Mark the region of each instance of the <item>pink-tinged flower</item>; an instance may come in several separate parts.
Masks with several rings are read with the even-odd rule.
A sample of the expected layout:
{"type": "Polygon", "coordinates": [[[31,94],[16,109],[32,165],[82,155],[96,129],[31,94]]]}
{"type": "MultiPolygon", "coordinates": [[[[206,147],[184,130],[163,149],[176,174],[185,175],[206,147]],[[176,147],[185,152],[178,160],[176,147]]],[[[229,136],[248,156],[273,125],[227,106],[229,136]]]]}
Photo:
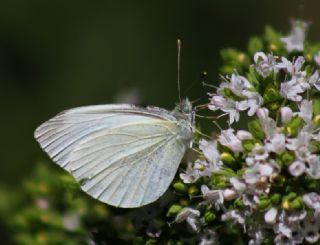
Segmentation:
{"type": "Polygon", "coordinates": [[[313,154],[311,155],[310,153],[310,155],[306,157],[306,161],[307,167],[305,171],[307,175],[314,179],[320,179],[320,160],[318,155],[313,154]]]}
{"type": "Polygon", "coordinates": [[[271,54],[266,55],[264,52],[257,52],[256,54],[255,52],[254,59],[255,64],[254,66],[256,70],[261,76],[265,78],[271,74],[274,73],[278,72],[278,69],[276,65],[275,57],[271,54]]]}
{"type": "Polygon", "coordinates": [[[236,137],[234,133],[234,129],[228,128],[230,129],[224,130],[222,131],[220,136],[219,137],[219,142],[223,145],[229,148],[234,152],[240,152],[243,150],[242,146],[242,142],[236,137]]]}
{"type": "Polygon", "coordinates": [[[214,111],[219,110],[220,110],[228,114],[229,116],[229,124],[231,124],[235,122],[238,122],[239,120],[240,115],[238,110],[236,108],[236,103],[232,99],[224,98],[223,96],[219,95],[213,95],[210,100],[210,102],[208,106],[209,109],[214,111]]]}
{"type": "Polygon", "coordinates": [[[320,195],[314,192],[310,192],[312,193],[305,194],[303,197],[303,201],[307,207],[311,208],[318,212],[319,214],[320,210],[320,195]]]}
{"type": "Polygon", "coordinates": [[[295,161],[291,164],[290,165],[288,169],[291,175],[296,177],[302,175],[305,171],[306,167],[304,163],[300,161],[295,161]]]}
{"type": "Polygon", "coordinates": [[[239,140],[243,141],[242,140],[252,139],[253,137],[251,133],[245,130],[238,130],[236,134],[236,136],[239,140]]]}
{"type": "Polygon", "coordinates": [[[310,85],[315,87],[319,92],[320,90],[320,78],[318,70],[316,70],[311,77],[310,77],[308,81],[310,85]]]}
{"type": "Polygon", "coordinates": [[[275,134],[270,137],[272,138],[270,138],[265,141],[266,147],[266,149],[270,152],[274,152],[278,154],[282,153],[285,149],[286,145],[286,139],[284,135],[285,134],[276,133],[275,134]]]}

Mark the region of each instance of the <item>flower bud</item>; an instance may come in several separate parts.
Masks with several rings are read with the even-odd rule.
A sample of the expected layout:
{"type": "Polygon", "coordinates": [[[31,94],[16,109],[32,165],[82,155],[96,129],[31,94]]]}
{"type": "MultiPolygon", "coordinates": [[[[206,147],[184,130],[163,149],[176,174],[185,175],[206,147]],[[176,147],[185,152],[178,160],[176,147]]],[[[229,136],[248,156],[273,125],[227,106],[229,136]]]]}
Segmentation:
{"type": "Polygon", "coordinates": [[[255,145],[255,144],[254,140],[249,140],[251,139],[242,141],[242,145],[243,149],[247,151],[247,152],[251,152],[255,145]]]}
{"type": "Polygon", "coordinates": [[[249,132],[245,130],[238,130],[236,134],[237,138],[242,141],[245,140],[252,139],[252,134],[249,132]]]}
{"type": "Polygon", "coordinates": [[[257,120],[253,120],[248,123],[248,128],[251,134],[256,138],[263,140],[265,137],[265,135],[261,125],[259,121],[257,120]]]}
{"type": "Polygon", "coordinates": [[[284,166],[287,166],[292,163],[292,162],[295,158],[295,157],[294,153],[292,153],[288,151],[284,151],[279,157],[279,158],[281,162],[284,166]]]}
{"type": "Polygon", "coordinates": [[[298,197],[294,199],[290,204],[290,208],[294,209],[295,210],[301,210],[303,206],[303,202],[301,197],[298,197]]]}
{"type": "Polygon", "coordinates": [[[166,216],[169,217],[173,217],[177,215],[175,214],[178,214],[183,208],[183,206],[177,204],[173,204],[169,209],[166,216]]]}
{"type": "Polygon", "coordinates": [[[287,123],[291,120],[293,116],[293,112],[290,107],[285,107],[281,108],[281,117],[282,123],[286,124],[287,123]]]}
{"type": "Polygon", "coordinates": [[[303,119],[299,117],[295,117],[291,119],[289,123],[288,123],[286,128],[289,135],[293,137],[296,137],[300,129],[303,127],[304,123],[303,119]]]}
{"type": "Polygon", "coordinates": [[[187,193],[187,187],[183,182],[179,181],[175,183],[174,182],[173,187],[177,192],[182,193],[187,193]]]}
{"type": "Polygon", "coordinates": [[[223,192],[223,196],[225,200],[230,201],[236,198],[236,192],[232,189],[225,189],[223,192]]]}
{"type": "Polygon", "coordinates": [[[277,216],[278,210],[276,208],[272,208],[270,209],[265,213],[264,218],[266,223],[270,225],[275,224],[277,216]]]}
{"type": "Polygon", "coordinates": [[[268,199],[261,199],[258,204],[257,206],[260,211],[266,210],[271,204],[271,201],[268,199]]]}
{"type": "Polygon", "coordinates": [[[212,211],[207,211],[204,215],[204,216],[206,223],[209,223],[215,220],[216,218],[215,212],[214,214],[212,211]]]}
{"type": "Polygon", "coordinates": [[[190,186],[188,190],[188,194],[191,196],[197,195],[199,192],[199,188],[197,186],[193,185],[191,186],[190,186]]]}
{"type": "Polygon", "coordinates": [[[223,162],[224,163],[228,165],[232,165],[235,161],[235,159],[231,154],[227,152],[223,152],[220,157],[223,162]]]}
{"type": "Polygon", "coordinates": [[[258,112],[256,113],[259,119],[262,120],[263,120],[269,117],[269,112],[267,108],[260,108],[256,111],[258,112]]]}
{"type": "Polygon", "coordinates": [[[274,204],[279,204],[281,200],[281,195],[278,193],[276,193],[272,195],[270,199],[273,205],[274,204]]]}
{"type": "Polygon", "coordinates": [[[316,127],[320,127],[320,115],[316,115],[313,120],[314,124],[315,122],[316,127]]]}

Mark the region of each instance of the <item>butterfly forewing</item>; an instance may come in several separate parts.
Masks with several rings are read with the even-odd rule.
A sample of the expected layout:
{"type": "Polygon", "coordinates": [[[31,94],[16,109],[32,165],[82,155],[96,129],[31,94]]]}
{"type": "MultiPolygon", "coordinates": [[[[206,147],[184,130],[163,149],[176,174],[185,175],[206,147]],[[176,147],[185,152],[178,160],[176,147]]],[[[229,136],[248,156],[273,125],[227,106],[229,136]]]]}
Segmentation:
{"type": "Polygon", "coordinates": [[[167,111],[157,108],[144,109],[130,105],[102,105],[96,106],[82,107],[65,111],[41,125],[34,134],[41,146],[54,161],[71,173],[80,182],[82,189],[92,196],[104,202],[115,206],[126,207],[138,207],[154,201],[164,193],[173,179],[179,164],[184,154],[186,147],[179,138],[179,128],[174,117],[167,111]]]}

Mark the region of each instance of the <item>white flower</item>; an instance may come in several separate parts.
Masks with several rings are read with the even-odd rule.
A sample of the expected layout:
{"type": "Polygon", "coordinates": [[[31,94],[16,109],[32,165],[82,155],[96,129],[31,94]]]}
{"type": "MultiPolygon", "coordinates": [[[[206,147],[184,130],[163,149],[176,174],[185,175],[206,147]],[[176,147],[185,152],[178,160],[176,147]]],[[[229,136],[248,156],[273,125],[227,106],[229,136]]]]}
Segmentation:
{"type": "Polygon", "coordinates": [[[202,185],[201,188],[202,196],[205,201],[202,203],[206,204],[210,203],[215,205],[216,209],[218,209],[219,210],[221,205],[224,203],[224,199],[223,192],[220,190],[210,190],[207,185],[202,185]]]}
{"type": "Polygon", "coordinates": [[[305,164],[303,162],[299,161],[295,161],[291,164],[290,165],[288,169],[291,175],[295,176],[295,177],[299,176],[303,174],[306,168],[305,164]]]}
{"type": "Polygon", "coordinates": [[[293,116],[293,112],[291,108],[289,107],[282,107],[281,110],[281,119],[283,124],[284,122],[284,124],[289,122],[292,118],[293,116]]]}
{"type": "Polygon", "coordinates": [[[250,82],[244,77],[236,74],[232,74],[231,77],[228,77],[229,81],[230,82],[225,82],[221,83],[218,93],[222,93],[220,92],[223,91],[224,88],[227,88],[231,90],[235,95],[239,96],[243,96],[243,91],[245,91],[252,88],[252,86],[250,82]]]}
{"type": "Polygon", "coordinates": [[[249,99],[241,101],[240,102],[236,102],[236,107],[239,111],[243,111],[248,110],[248,116],[253,116],[263,103],[263,99],[259,93],[250,91],[244,91],[243,94],[244,95],[249,99]]]}
{"type": "Polygon", "coordinates": [[[286,148],[292,151],[295,151],[297,156],[301,159],[303,160],[310,154],[309,147],[310,142],[311,138],[312,137],[311,132],[308,131],[306,127],[299,132],[299,133],[297,138],[290,139],[288,138],[285,140],[287,141],[286,148]]]}
{"type": "Polygon", "coordinates": [[[281,57],[281,63],[278,63],[276,68],[283,69],[293,77],[299,78],[303,78],[306,76],[306,72],[305,71],[301,71],[301,69],[303,66],[305,62],[305,58],[302,56],[298,56],[294,61],[293,63],[286,58],[285,57],[281,57]]]}
{"type": "Polygon", "coordinates": [[[261,125],[265,134],[266,134],[267,140],[269,140],[275,135],[276,131],[276,123],[273,119],[269,117],[269,112],[267,108],[261,108],[257,110],[257,115],[261,123],[261,125]]]}
{"type": "Polygon", "coordinates": [[[272,135],[270,139],[266,139],[265,144],[266,142],[266,149],[270,152],[274,152],[278,154],[284,151],[285,149],[286,143],[286,139],[284,135],[284,134],[277,133],[273,135],[272,135]]]}
{"type": "Polygon", "coordinates": [[[224,130],[222,131],[219,137],[219,142],[223,145],[229,148],[234,152],[240,152],[243,150],[241,141],[238,139],[234,133],[234,129],[228,128],[230,129],[224,130]]]}
{"type": "Polygon", "coordinates": [[[303,100],[300,105],[300,112],[293,113],[295,114],[293,115],[297,115],[303,119],[306,123],[310,123],[312,120],[313,109],[312,105],[312,101],[304,100],[303,100]]]}
{"type": "Polygon", "coordinates": [[[265,213],[264,218],[266,223],[270,225],[275,224],[278,212],[279,211],[275,208],[272,208],[270,209],[265,213]]]}
{"type": "Polygon", "coordinates": [[[246,187],[246,184],[240,181],[236,178],[235,177],[231,177],[229,180],[231,184],[232,184],[234,189],[241,192],[245,191],[246,187]]]}
{"type": "Polygon", "coordinates": [[[302,51],[304,50],[304,46],[305,34],[307,28],[307,24],[304,22],[300,21],[296,21],[292,24],[292,28],[289,36],[288,36],[281,38],[281,40],[285,45],[286,48],[288,52],[297,51],[302,51]]]}
{"type": "Polygon", "coordinates": [[[220,159],[220,154],[217,149],[217,142],[215,141],[208,141],[204,139],[201,139],[199,142],[199,147],[200,149],[203,153],[206,159],[210,162],[215,163],[219,161],[220,159]]]}
{"type": "Polygon", "coordinates": [[[302,96],[298,94],[302,94],[305,90],[301,85],[296,79],[293,79],[288,82],[285,82],[281,83],[280,90],[281,95],[289,100],[294,101],[300,101],[302,100],[302,96]]]}
{"type": "Polygon", "coordinates": [[[245,219],[244,215],[240,213],[241,212],[234,210],[232,210],[227,212],[221,216],[221,220],[224,221],[231,220],[239,224],[245,224],[245,219]]]}
{"type": "Polygon", "coordinates": [[[175,222],[180,223],[184,221],[186,221],[189,225],[194,231],[198,232],[199,228],[198,219],[200,216],[200,211],[195,209],[189,208],[184,208],[178,213],[175,219],[175,222]]]}
{"type": "Polygon", "coordinates": [[[185,173],[180,173],[180,177],[184,183],[193,183],[197,181],[200,177],[199,170],[194,168],[192,163],[190,162],[189,162],[185,173]]]}
{"type": "Polygon", "coordinates": [[[256,52],[254,56],[255,68],[256,70],[261,76],[265,78],[271,74],[271,73],[275,73],[278,71],[278,67],[277,69],[276,64],[275,57],[271,54],[266,55],[264,52],[256,52]]]}

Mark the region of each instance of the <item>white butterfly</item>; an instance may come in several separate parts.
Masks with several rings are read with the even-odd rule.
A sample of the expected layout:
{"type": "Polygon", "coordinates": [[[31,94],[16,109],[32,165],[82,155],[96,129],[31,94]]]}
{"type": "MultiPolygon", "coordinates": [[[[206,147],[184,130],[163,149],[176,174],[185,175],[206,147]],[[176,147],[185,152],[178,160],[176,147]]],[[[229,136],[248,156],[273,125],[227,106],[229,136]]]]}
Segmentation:
{"type": "Polygon", "coordinates": [[[44,151],[58,164],[73,175],[80,183],[83,190],[93,197],[101,201],[114,206],[128,208],[139,207],[155,201],[167,190],[187,149],[191,146],[194,123],[194,114],[190,101],[186,99],[176,106],[174,110],[170,112],[164,109],[153,107],[143,108],[128,104],[117,104],[80,107],[64,111],[41,125],[36,130],[34,135],[44,151]]]}

